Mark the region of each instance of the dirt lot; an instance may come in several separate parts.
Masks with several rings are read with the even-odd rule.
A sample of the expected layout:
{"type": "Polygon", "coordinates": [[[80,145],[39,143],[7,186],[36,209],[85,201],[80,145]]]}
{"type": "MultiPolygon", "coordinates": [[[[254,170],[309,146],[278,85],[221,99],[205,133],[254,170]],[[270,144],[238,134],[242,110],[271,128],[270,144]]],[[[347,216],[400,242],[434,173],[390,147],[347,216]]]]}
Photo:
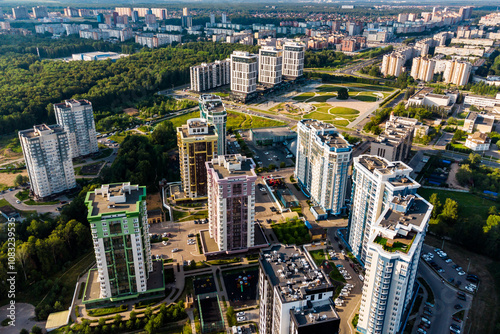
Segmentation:
{"type": "MultiPolygon", "coordinates": [[[[472,307],[469,313],[469,320],[466,325],[465,333],[479,333],[483,334],[490,333],[495,333],[495,320],[498,315],[498,305],[497,292],[495,288],[494,279],[486,267],[494,261],[484,256],[473,253],[449,242],[445,242],[444,250],[455,263],[466,269],[470,260],[470,267],[469,272],[478,275],[481,280],[478,292],[473,300],[472,307]]],[[[425,243],[434,247],[441,248],[442,241],[430,235],[426,235],[425,243]]]]}
{"type": "Polygon", "coordinates": [[[0,186],[3,185],[9,187],[13,186],[14,185],[14,181],[17,175],[22,174],[20,175],[26,176],[28,175],[26,170],[23,170],[22,172],[14,174],[15,173],[0,173],[0,186]]]}
{"type": "Polygon", "coordinates": [[[451,165],[451,169],[446,182],[449,186],[451,188],[464,190],[468,190],[470,189],[461,186],[456,179],[456,174],[459,169],[459,167],[458,163],[454,163],[451,165]]]}
{"type": "Polygon", "coordinates": [[[161,200],[161,196],[159,192],[153,194],[149,194],[148,192],[146,199],[147,205],[147,209],[150,210],[160,209],[162,206],[161,200]]]}

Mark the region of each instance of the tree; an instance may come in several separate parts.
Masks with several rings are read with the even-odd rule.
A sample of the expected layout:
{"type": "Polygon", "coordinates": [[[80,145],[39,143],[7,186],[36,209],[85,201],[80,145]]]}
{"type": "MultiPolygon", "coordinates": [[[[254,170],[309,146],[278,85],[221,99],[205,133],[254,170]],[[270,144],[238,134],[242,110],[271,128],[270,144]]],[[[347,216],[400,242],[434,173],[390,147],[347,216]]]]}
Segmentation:
{"type": "Polygon", "coordinates": [[[349,98],[349,94],[347,88],[343,87],[339,89],[337,95],[337,99],[342,100],[347,100],[349,98]]]}
{"type": "Polygon", "coordinates": [[[280,164],[280,168],[285,168],[286,166],[286,164],[283,160],[280,164]]]}
{"type": "Polygon", "coordinates": [[[14,184],[16,187],[26,183],[27,181],[28,183],[28,177],[20,174],[18,174],[15,179],[14,182],[14,184]]]}
{"type": "Polygon", "coordinates": [[[468,160],[469,160],[471,168],[476,168],[481,162],[481,156],[479,154],[471,153],[470,154],[468,160]]]}
{"type": "Polygon", "coordinates": [[[455,222],[458,218],[458,206],[457,202],[449,198],[447,198],[443,207],[443,209],[441,215],[447,222],[451,223],[455,222]]]}
{"type": "Polygon", "coordinates": [[[41,328],[35,325],[34,325],[31,330],[31,333],[34,334],[41,334],[43,333],[41,328]]]}
{"type": "Polygon", "coordinates": [[[29,331],[23,328],[22,330],[21,328],[20,334],[29,334],[29,331]]]}
{"type": "Polygon", "coordinates": [[[432,204],[433,205],[432,218],[436,218],[440,213],[442,204],[441,203],[436,193],[434,193],[430,196],[429,200],[430,204],[432,204]]]}

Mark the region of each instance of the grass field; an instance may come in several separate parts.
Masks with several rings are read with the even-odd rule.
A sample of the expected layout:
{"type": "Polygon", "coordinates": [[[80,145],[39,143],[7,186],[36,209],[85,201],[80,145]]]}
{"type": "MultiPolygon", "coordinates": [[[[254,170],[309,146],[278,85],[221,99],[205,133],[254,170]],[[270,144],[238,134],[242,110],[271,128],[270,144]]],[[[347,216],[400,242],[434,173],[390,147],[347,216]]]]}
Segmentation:
{"type": "Polygon", "coordinates": [[[129,135],[140,135],[139,133],[132,131],[128,131],[124,132],[121,132],[107,138],[113,140],[119,144],[121,144],[128,134],[129,135]]]}
{"type": "Polygon", "coordinates": [[[364,102],[375,102],[379,99],[377,97],[364,95],[359,95],[355,96],[350,96],[351,98],[364,102]]]}
{"type": "Polygon", "coordinates": [[[283,126],[287,124],[286,123],[262,117],[247,114],[234,111],[228,111],[228,115],[227,126],[228,128],[241,129],[247,129],[269,127],[283,126]]]}
{"type": "Polygon", "coordinates": [[[103,159],[110,156],[112,154],[113,150],[112,148],[103,148],[105,149],[100,149],[98,154],[94,157],[92,157],[92,160],[98,160],[103,159]]]}
{"type": "Polygon", "coordinates": [[[193,118],[199,118],[200,116],[200,112],[198,111],[195,111],[179,116],[169,119],[168,121],[172,122],[172,123],[175,129],[176,128],[181,126],[184,124],[186,124],[187,120],[193,118]]]}
{"type": "Polygon", "coordinates": [[[307,118],[315,119],[320,120],[327,121],[331,121],[335,119],[335,115],[333,115],[323,112],[316,111],[308,114],[307,113],[307,118]]]}
{"type": "Polygon", "coordinates": [[[305,92],[307,93],[303,93],[297,96],[293,97],[293,100],[300,101],[304,101],[314,96],[316,94],[312,92],[305,92]]]}
{"type": "Polygon", "coordinates": [[[333,123],[335,126],[343,127],[347,127],[345,126],[349,125],[349,121],[347,120],[337,120],[333,121],[333,123]]]}
{"type": "Polygon", "coordinates": [[[447,198],[453,199],[458,203],[459,209],[459,216],[468,217],[478,214],[486,220],[488,216],[488,211],[491,206],[497,206],[496,202],[481,197],[474,194],[442,190],[429,189],[419,188],[418,193],[423,197],[428,200],[433,193],[437,193],[439,199],[442,204],[444,204],[447,198]]]}
{"type": "Polygon", "coordinates": [[[319,249],[321,250],[317,250],[309,251],[310,254],[313,259],[318,267],[322,264],[322,262],[326,260],[325,254],[323,249],[319,249]]]}

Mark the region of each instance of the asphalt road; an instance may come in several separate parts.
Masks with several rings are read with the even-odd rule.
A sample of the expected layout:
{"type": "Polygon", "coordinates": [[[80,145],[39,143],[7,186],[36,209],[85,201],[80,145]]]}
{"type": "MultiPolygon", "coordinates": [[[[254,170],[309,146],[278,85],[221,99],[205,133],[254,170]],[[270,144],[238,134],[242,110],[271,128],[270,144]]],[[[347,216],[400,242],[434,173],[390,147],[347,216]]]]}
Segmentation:
{"type": "MultiPolygon", "coordinates": [[[[12,191],[7,191],[3,194],[0,195],[0,199],[5,198],[16,210],[25,211],[36,211],[40,214],[46,213],[50,213],[56,215],[60,215],[56,208],[62,205],[58,203],[54,205],[27,205],[23,203],[17,203],[18,198],[14,196],[22,189],[17,189],[12,191]]],[[[60,200],[68,200],[64,195],[60,200]]]]}

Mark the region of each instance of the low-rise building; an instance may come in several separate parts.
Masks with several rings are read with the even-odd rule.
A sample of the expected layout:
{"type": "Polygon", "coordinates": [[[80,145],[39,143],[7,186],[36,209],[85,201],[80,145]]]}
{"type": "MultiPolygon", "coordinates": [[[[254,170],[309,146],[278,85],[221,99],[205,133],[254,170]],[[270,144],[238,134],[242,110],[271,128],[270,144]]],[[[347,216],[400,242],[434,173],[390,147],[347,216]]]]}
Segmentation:
{"type": "Polygon", "coordinates": [[[474,133],[472,132],[478,131],[484,133],[489,133],[493,131],[494,124],[495,118],[493,115],[489,115],[475,112],[469,112],[464,121],[463,130],[469,133],[474,133]]]}
{"type": "Polygon", "coordinates": [[[485,151],[489,150],[491,141],[487,134],[478,131],[468,136],[464,145],[474,151],[485,151]]]}

